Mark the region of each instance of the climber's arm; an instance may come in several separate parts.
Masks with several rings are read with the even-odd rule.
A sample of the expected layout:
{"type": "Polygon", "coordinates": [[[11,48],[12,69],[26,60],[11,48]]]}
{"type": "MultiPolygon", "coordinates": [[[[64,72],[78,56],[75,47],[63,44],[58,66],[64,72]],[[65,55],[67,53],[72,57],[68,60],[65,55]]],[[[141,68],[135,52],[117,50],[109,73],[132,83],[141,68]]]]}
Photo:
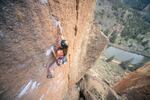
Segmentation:
{"type": "Polygon", "coordinates": [[[62,33],[61,32],[60,25],[58,25],[57,28],[57,34],[61,35],[62,33]]]}
{"type": "Polygon", "coordinates": [[[52,52],[55,58],[57,58],[54,48],[53,46],[52,51],[52,52]]]}
{"type": "Polygon", "coordinates": [[[64,38],[61,32],[60,26],[57,26],[57,32],[56,43],[56,47],[60,48],[59,47],[60,45],[60,41],[64,39],[64,38]]]}
{"type": "Polygon", "coordinates": [[[62,36],[60,37],[64,39],[64,37],[63,37],[61,28],[58,24],[57,29],[57,34],[60,36],[62,36]]]}

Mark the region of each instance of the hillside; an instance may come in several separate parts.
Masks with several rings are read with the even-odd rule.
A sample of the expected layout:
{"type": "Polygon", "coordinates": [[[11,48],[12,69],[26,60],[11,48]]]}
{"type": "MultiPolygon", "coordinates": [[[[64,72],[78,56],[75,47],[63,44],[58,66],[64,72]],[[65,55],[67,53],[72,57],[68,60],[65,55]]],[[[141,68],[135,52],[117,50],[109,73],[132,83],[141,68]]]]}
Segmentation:
{"type": "Polygon", "coordinates": [[[104,33],[109,37],[111,43],[112,43],[118,46],[124,47],[128,47],[127,51],[128,50],[132,50],[135,51],[140,52],[145,55],[150,55],[150,20],[149,5],[150,1],[148,0],[104,0],[97,0],[97,4],[96,9],[95,19],[97,23],[101,24],[101,28],[104,33]]]}
{"type": "Polygon", "coordinates": [[[128,6],[132,7],[133,9],[142,10],[148,5],[149,5],[150,1],[148,0],[121,0],[121,2],[128,6]]]}

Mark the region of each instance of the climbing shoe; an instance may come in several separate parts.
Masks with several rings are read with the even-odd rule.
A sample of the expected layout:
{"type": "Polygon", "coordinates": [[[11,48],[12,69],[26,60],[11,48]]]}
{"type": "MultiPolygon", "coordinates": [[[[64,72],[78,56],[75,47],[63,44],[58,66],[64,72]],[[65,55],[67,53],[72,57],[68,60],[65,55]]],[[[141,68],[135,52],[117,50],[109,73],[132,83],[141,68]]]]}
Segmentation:
{"type": "Polygon", "coordinates": [[[47,77],[48,79],[53,78],[55,77],[51,74],[48,74],[47,77]]]}

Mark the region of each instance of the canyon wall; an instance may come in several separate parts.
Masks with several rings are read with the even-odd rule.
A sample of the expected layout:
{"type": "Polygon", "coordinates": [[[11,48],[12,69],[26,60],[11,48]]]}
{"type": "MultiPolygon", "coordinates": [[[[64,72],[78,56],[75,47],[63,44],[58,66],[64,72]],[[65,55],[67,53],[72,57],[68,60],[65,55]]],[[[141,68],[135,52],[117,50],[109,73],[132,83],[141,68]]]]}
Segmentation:
{"type": "Polygon", "coordinates": [[[18,99],[25,100],[38,100],[36,99],[45,100],[61,100],[65,99],[71,100],[70,98],[74,99],[78,99],[78,94],[77,89],[75,85],[85,73],[91,66],[100,54],[104,48],[107,42],[107,40],[104,36],[99,30],[97,25],[93,23],[93,13],[95,6],[95,0],[16,0],[2,0],[0,3],[0,100],[11,100],[18,99]],[[63,33],[64,37],[68,40],[69,44],[69,51],[67,57],[68,63],[59,67],[55,68],[55,77],[51,79],[46,79],[46,69],[45,65],[51,60],[46,57],[45,53],[49,46],[55,42],[56,36],[56,28],[53,24],[52,16],[58,18],[60,21],[63,29],[63,33]],[[75,91],[76,95],[72,93],[75,91]]]}

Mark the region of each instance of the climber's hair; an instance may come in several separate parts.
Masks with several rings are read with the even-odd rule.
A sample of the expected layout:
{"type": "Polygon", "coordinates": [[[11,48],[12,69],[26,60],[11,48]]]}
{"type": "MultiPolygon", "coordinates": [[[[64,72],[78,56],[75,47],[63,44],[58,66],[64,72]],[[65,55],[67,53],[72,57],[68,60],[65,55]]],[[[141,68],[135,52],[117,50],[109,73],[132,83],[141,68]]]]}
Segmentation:
{"type": "Polygon", "coordinates": [[[68,47],[68,42],[65,40],[61,40],[61,46],[63,49],[67,49],[68,47]]]}

